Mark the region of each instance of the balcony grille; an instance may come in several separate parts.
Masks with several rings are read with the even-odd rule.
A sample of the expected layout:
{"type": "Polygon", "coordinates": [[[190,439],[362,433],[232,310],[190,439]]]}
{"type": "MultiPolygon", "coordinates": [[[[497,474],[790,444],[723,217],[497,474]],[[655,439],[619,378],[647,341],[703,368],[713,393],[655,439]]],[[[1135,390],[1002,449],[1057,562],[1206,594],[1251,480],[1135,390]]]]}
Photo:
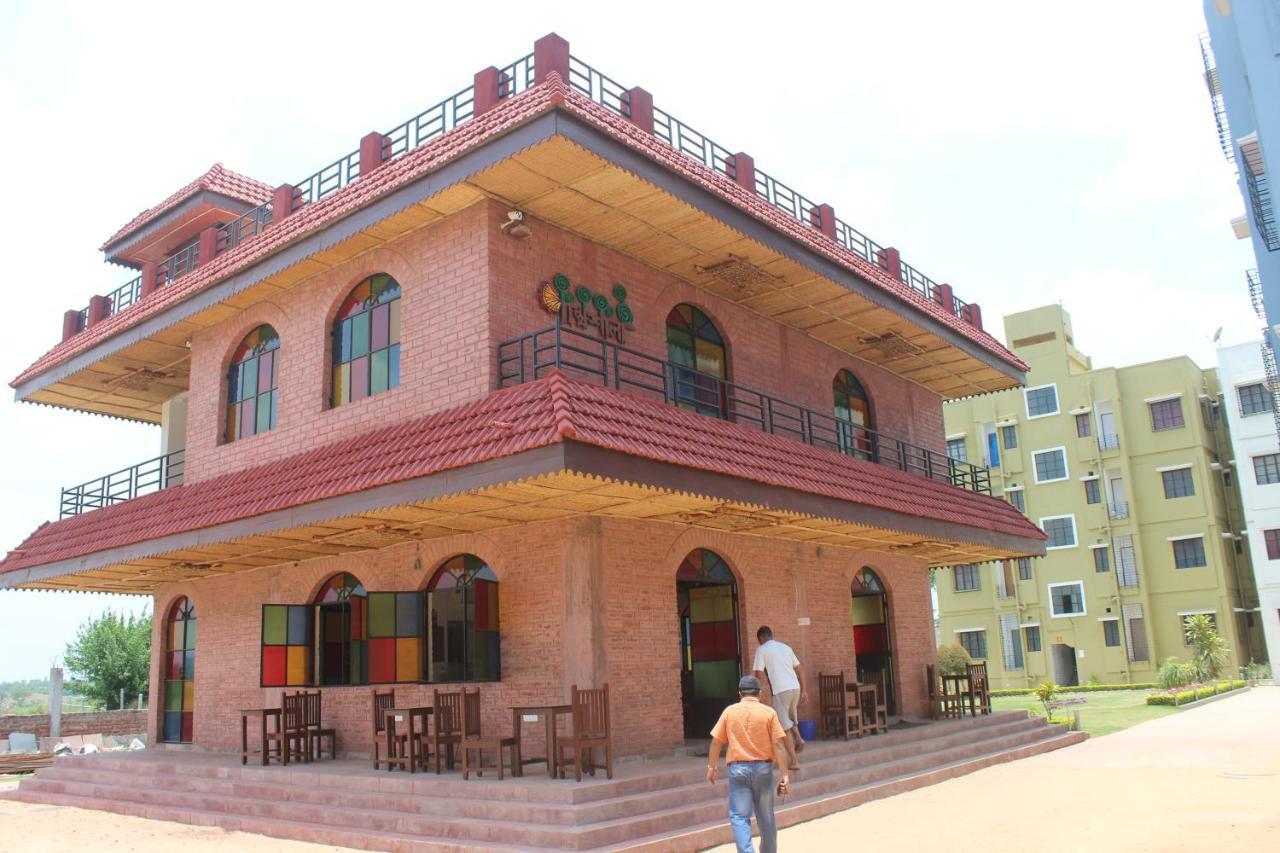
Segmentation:
{"type": "Polygon", "coordinates": [[[1204,76],[1209,92],[1220,144],[1225,156],[1229,161],[1234,159],[1233,145],[1221,88],[1221,84],[1208,32],[1199,35],[1201,53],[1205,71],[1204,76]]]}
{"type": "Polygon", "coordinates": [[[182,483],[184,450],[178,450],[112,473],[73,487],[61,489],[60,520],[127,500],[182,483]]]}
{"type": "Polygon", "coordinates": [[[1280,247],[1280,232],[1277,231],[1274,208],[1270,199],[1269,182],[1256,133],[1249,136],[1239,141],[1243,171],[1254,219],[1254,224],[1268,251],[1277,251],[1280,247]]]}
{"type": "Polygon", "coordinates": [[[1129,516],[1129,504],[1126,502],[1117,502],[1108,504],[1108,514],[1110,519],[1115,520],[1127,519],[1129,516]]]}

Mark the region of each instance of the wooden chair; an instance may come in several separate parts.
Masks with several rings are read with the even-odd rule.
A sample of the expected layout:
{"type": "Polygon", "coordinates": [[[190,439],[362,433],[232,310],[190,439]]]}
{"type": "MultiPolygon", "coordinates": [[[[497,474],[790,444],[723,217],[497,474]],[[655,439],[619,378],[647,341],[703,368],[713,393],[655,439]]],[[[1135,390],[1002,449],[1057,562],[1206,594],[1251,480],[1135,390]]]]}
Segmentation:
{"type": "Polygon", "coordinates": [[[464,690],[462,701],[462,733],[461,744],[463,777],[466,781],[473,766],[471,755],[475,753],[474,769],[478,776],[483,776],[483,761],[485,752],[494,751],[499,781],[503,779],[503,749],[509,750],[511,775],[522,776],[522,769],[519,741],[513,736],[494,736],[486,737],[482,735],[480,693],[478,688],[473,692],[464,690]]]}
{"type": "Polygon", "coordinates": [[[863,733],[861,712],[857,704],[857,695],[853,693],[853,704],[851,708],[844,673],[836,675],[826,675],[819,672],[819,722],[822,738],[841,736],[846,740],[850,737],[861,737],[863,733]]]}
{"type": "Polygon", "coordinates": [[[986,715],[991,713],[991,705],[989,683],[986,662],[967,664],[967,670],[969,685],[966,695],[970,705],[971,713],[975,716],[979,713],[986,715]]]}
{"type": "Polygon", "coordinates": [[[946,719],[952,719],[964,717],[965,693],[961,690],[954,687],[954,683],[944,675],[940,680],[939,699],[941,716],[946,719]]]}
{"type": "Polygon", "coordinates": [[[935,721],[942,718],[943,712],[939,681],[936,670],[936,664],[926,664],[926,680],[930,719],[935,721]]]}
{"type": "Polygon", "coordinates": [[[442,692],[436,689],[433,694],[433,714],[434,730],[430,739],[434,756],[434,769],[438,775],[441,771],[441,758],[442,752],[446,754],[446,766],[452,770],[455,765],[455,746],[460,748],[463,734],[463,692],[442,692]]]}
{"type": "Polygon", "coordinates": [[[868,730],[873,734],[884,733],[888,732],[886,691],[884,671],[880,671],[868,674],[868,683],[875,686],[875,701],[873,705],[863,708],[864,728],[868,730]]]}
{"type": "Polygon", "coordinates": [[[397,766],[407,767],[409,753],[407,733],[397,732],[396,738],[397,742],[394,752],[383,758],[382,753],[386,738],[386,721],[387,711],[395,706],[395,698],[394,689],[380,694],[375,688],[372,694],[373,769],[377,770],[384,764],[389,768],[397,766]]]}
{"type": "Polygon", "coordinates": [[[268,753],[268,762],[272,751],[282,764],[288,766],[290,760],[309,762],[310,750],[310,738],[305,725],[305,703],[301,694],[291,696],[286,693],[282,698],[282,705],[279,730],[266,733],[268,753]]]}
{"type": "Polygon", "coordinates": [[[299,695],[303,697],[304,703],[304,726],[306,730],[308,739],[308,756],[313,756],[317,759],[323,758],[323,745],[326,738],[329,744],[330,760],[336,759],[336,729],[322,727],[322,709],[321,692],[317,689],[314,693],[299,691],[299,695]]]}
{"type": "Polygon", "coordinates": [[[607,778],[612,779],[613,754],[608,683],[601,688],[580,690],[575,684],[571,687],[572,731],[567,737],[558,738],[556,748],[556,765],[558,778],[564,778],[568,750],[574,750],[575,781],[581,781],[584,756],[588,772],[594,777],[596,766],[593,759],[593,749],[600,748],[604,750],[605,766],[607,778]]]}

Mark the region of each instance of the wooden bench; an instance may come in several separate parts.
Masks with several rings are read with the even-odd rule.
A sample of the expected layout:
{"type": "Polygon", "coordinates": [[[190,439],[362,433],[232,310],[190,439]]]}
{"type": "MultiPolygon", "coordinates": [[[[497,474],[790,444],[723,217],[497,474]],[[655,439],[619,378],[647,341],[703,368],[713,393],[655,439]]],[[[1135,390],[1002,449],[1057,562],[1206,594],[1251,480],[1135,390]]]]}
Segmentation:
{"type": "MultiPolygon", "coordinates": [[[[1087,698],[1082,696],[1075,696],[1058,699],[1054,699],[1044,703],[1047,710],[1051,717],[1053,711],[1063,708],[1087,704],[1087,698]]],[[[1079,710],[1078,709],[1073,712],[1073,726],[1076,731],[1080,730],[1079,710]]]]}

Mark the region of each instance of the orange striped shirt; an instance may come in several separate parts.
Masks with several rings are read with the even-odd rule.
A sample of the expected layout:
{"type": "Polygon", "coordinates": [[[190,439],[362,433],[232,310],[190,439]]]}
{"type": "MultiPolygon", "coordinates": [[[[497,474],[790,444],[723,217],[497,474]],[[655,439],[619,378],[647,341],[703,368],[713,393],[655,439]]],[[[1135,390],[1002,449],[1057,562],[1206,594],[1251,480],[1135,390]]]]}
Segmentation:
{"type": "Polygon", "coordinates": [[[757,697],[745,696],[739,702],[726,708],[711,732],[713,739],[729,745],[725,760],[729,763],[740,761],[774,761],[774,744],[785,736],[776,713],[771,707],[761,704],[757,697]]]}

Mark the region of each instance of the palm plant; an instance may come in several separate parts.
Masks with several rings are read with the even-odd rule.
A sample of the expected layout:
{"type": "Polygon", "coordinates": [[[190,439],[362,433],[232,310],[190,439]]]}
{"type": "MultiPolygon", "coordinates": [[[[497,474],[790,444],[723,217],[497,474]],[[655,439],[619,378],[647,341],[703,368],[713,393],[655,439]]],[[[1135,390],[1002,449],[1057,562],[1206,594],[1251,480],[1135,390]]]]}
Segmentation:
{"type": "Polygon", "coordinates": [[[1195,651],[1192,663],[1196,666],[1197,679],[1202,681],[1217,678],[1228,661],[1229,655],[1227,643],[1218,633],[1213,619],[1208,614],[1196,614],[1186,618],[1184,628],[1185,635],[1188,643],[1195,651]]]}

